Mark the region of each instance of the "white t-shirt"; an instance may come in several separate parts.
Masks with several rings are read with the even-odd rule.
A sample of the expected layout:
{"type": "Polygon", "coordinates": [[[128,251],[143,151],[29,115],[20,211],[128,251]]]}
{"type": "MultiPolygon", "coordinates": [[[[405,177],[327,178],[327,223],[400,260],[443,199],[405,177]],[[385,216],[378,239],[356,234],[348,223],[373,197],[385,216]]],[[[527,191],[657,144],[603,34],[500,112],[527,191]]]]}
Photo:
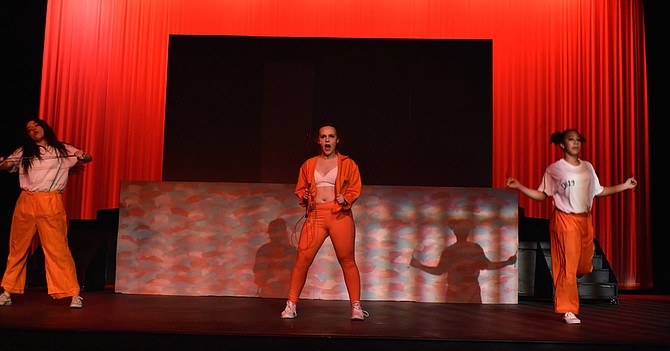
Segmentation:
{"type": "Polygon", "coordinates": [[[552,196],[555,207],[566,213],[588,213],[591,209],[594,197],[603,191],[602,187],[591,163],[587,161],[581,160],[578,166],[572,165],[563,159],[560,159],[547,167],[538,190],[543,192],[549,196],[552,196]]]}
{"type": "Polygon", "coordinates": [[[77,164],[78,160],[74,155],[75,152],[80,150],[69,144],[65,144],[68,157],[61,157],[54,147],[40,148],[42,160],[35,158],[28,172],[24,172],[21,161],[23,156],[23,148],[16,149],[9,159],[18,160],[8,172],[19,172],[19,182],[21,189],[33,192],[40,192],[63,191],[67,185],[69,170],[77,164]]]}

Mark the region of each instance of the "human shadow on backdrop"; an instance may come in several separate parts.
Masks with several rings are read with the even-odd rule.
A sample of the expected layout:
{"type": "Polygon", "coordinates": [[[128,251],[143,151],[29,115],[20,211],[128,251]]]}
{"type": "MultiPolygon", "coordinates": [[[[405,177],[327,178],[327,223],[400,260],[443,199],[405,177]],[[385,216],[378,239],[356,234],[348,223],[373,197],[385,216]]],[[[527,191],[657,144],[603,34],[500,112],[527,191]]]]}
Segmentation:
{"type": "MultiPolygon", "coordinates": [[[[452,220],[448,220],[448,228],[453,232],[456,241],[446,246],[441,253],[436,266],[425,265],[419,258],[424,256],[420,251],[412,255],[410,266],[421,270],[433,275],[439,276],[446,274],[446,284],[445,302],[456,303],[482,303],[481,290],[479,279],[480,271],[500,269],[505,266],[515,264],[518,256],[514,255],[503,261],[492,261],[486,255],[484,250],[480,244],[468,240],[477,222],[474,218],[459,218],[452,220]]],[[[448,237],[444,236],[447,242],[448,237]]]]}
{"type": "Polygon", "coordinates": [[[324,120],[337,122],[341,137],[341,151],[356,158],[365,185],[449,186],[490,187],[492,183],[492,40],[436,40],[255,37],[171,35],[169,44],[165,136],[162,180],[167,181],[188,181],[274,183],[295,183],[300,161],[316,152],[315,126],[324,120]]]}
{"type": "Polygon", "coordinates": [[[297,250],[294,243],[291,242],[286,220],[282,218],[277,218],[268,224],[268,237],[269,241],[261,246],[256,252],[256,257],[253,268],[255,282],[258,287],[257,295],[260,297],[275,297],[284,295],[289,284],[292,267],[294,263],[297,250]]]}

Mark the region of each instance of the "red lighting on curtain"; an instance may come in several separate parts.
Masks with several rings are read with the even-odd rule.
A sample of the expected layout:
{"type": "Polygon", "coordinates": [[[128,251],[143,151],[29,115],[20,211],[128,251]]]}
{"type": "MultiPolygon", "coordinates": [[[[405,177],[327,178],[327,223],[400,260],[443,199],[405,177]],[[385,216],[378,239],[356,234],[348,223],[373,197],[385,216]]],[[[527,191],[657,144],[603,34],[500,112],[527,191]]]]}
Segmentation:
{"type": "MultiPolygon", "coordinates": [[[[548,141],[550,133],[571,127],[579,129],[588,140],[581,157],[594,163],[602,184],[614,186],[633,174],[640,183],[638,190],[596,200],[594,213],[598,241],[606,251],[622,288],[648,288],[652,285],[649,204],[649,152],[643,4],[642,0],[544,1],[513,0],[505,1],[467,0],[434,1],[426,0],[328,0],[318,1],[286,0],[99,0],[79,1],[49,0],[47,16],[40,112],[62,138],[90,152],[95,158],[86,171],[73,177],[66,198],[70,218],[94,218],[97,210],[118,207],[120,180],[161,181],[164,119],[166,100],[167,54],[169,34],[381,38],[493,39],[493,187],[504,187],[506,175],[513,175],[533,188],[538,185],[545,166],[562,156],[548,141]]],[[[519,203],[527,216],[549,218],[550,200],[539,204],[520,196],[519,203]]]]}

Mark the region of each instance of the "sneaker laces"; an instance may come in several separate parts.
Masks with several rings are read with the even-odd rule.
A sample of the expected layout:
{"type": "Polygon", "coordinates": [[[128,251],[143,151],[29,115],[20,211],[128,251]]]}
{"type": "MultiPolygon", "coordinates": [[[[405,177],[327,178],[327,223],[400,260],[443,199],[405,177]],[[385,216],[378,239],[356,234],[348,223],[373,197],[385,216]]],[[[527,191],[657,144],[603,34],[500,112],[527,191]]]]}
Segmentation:
{"type": "Polygon", "coordinates": [[[293,303],[291,301],[287,301],[285,309],[283,310],[281,314],[281,318],[287,319],[291,319],[296,317],[297,315],[297,306],[293,303]]]}
{"type": "Polygon", "coordinates": [[[83,307],[83,299],[81,296],[77,295],[75,296],[73,296],[72,299],[70,306],[72,308],[79,308],[83,307]]]}
{"type": "Polygon", "coordinates": [[[369,312],[363,309],[362,308],[359,302],[355,302],[352,306],[352,319],[363,319],[369,317],[369,312]]]}
{"type": "Polygon", "coordinates": [[[11,305],[11,296],[5,292],[4,291],[1,295],[0,293],[0,305],[11,305]]]}
{"type": "Polygon", "coordinates": [[[565,321],[569,324],[579,324],[581,321],[571,312],[566,312],[563,317],[565,321]]]}

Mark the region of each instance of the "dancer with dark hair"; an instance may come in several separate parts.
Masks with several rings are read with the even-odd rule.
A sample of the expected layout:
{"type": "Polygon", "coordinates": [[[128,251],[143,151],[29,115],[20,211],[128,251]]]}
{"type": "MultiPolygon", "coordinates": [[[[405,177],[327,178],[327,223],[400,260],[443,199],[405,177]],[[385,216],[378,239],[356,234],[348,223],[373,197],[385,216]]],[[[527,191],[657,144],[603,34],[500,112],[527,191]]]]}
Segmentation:
{"type": "Polygon", "coordinates": [[[613,186],[602,186],[592,164],[579,158],[579,153],[585,140],[577,130],[569,129],[562,132],[556,132],[551,135],[550,142],[559,146],[564,153],[563,157],[546,168],[538,190],[528,188],[512,177],[507,178],[507,188],[516,189],[528,197],[536,201],[543,201],[550,195],[553,199],[554,209],[550,222],[550,242],[554,291],[554,312],[563,314],[564,321],[568,324],[578,324],[582,322],[576,316],[579,312],[579,296],[577,282],[577,277],[590,273],[593,269],[592,261],[595,250],[594,241],[594,229],[591,211],[594,197],[603,197],[634,188],[638,183],[632,176],[623,183],[613,186]]]}
{"type": "Polygon", "coordinates": [[[292,319],[297,316],[297,303],[307,278],[307,272],[326,238],[330,237],[339,263],[342,269],[351,305],[351,320],[364,320],[369,314],[360,306],[360,274],[355,259],[355,226],[352,211],[352,206],[361,193],[362,184],[358,167],[353,160],[337,151],[339,140],[337,130],[332,124],[325,124],[319,130],[317,140],[321,150],[319,155],[308,159],[301,166],[295,192],[300,200],[300,205],[306,208],[306,218],[300,233],[297,258],[291,274],[288,297],[285,308],[280,318],[292,319]]]}
{"type": "Polygon", "coordinates": [[[68,223],[62,198],[62,194],[67,184],[69,173],[84,164],[92,161],[92,156],[70,144],[59,141],[52,128],[44,120],[32,119],[25,125],[23,145],[7,158],[0,157],[0,170],[19,173],[19,181],[22,191],[16,203],[11,226],[9,252],[6,269],[1,284],[4,290],[0,297],[0,306],[12,305],[11,294],[24,294],[26,278],[26,267],[28,256],[37,233],[44,252],[48,294],[55,299],[71,297],[70,308],[82,308],[83,304],[77,279],[75,263],[68,245],[67,233],[68,223]]]}

